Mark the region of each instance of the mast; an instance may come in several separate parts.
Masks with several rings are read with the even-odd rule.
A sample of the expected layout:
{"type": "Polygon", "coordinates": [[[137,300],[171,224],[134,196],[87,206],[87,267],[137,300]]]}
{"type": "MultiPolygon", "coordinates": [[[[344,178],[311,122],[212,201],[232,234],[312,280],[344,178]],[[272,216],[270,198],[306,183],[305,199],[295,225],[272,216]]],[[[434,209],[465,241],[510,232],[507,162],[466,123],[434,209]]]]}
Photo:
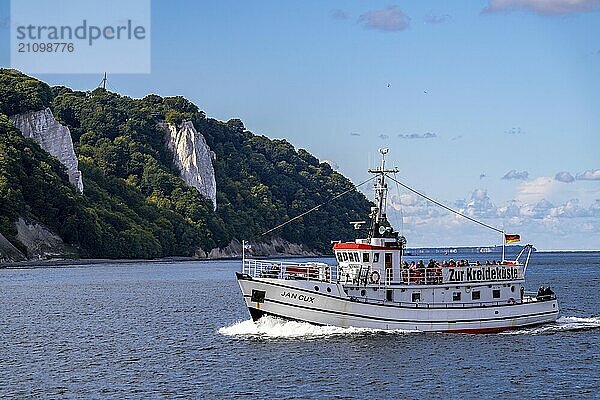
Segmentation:
{"type": "Polygon", "coordinates": [[[386,213],[387,205],[387,197],[388,189],[385,180],[386,173],[395,173],[399,172],[398,168],[386,169],[385,164],[385,155],[389,152],[389,148],[381,148],[379,151],[381,155],[381,163],[379,167],[374,169],[369,169],[370,173],[375,174],[377,178],[374,186],[376,207],[373,207],[371,211],[371,227],[369,230],[369,238],[385,237],[388,238],[397,238],[398,233],[393,230],[387,219],[386,213]]]}

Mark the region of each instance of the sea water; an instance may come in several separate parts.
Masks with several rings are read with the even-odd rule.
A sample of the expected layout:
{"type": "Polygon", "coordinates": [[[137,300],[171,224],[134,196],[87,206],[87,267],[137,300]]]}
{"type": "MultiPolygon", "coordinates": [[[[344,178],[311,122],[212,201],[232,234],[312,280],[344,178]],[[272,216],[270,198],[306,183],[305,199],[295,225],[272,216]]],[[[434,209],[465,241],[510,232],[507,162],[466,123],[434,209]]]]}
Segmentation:
{"type": "Polygon", "coordinates": [[[245,308],[234,276],[239,261],[124,263],[0,270],[0,398],[194,398],[219,399],[368,398],[600,398],[600,253],[534,253],[528,270],[527,290],[536,290],[541,284],[550,285],[559,297],[561,315],[556,323],[497,334],[448,334],[314,326],[306,323],[282,321],[271,317],[252,323],[245,308]]]}

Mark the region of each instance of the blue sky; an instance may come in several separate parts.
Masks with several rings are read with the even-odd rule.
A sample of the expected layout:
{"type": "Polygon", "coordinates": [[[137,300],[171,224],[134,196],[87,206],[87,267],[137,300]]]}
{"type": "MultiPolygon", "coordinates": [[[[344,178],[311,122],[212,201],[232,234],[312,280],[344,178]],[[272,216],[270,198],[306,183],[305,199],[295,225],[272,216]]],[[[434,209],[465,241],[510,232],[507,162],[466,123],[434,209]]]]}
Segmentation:
{"type": "MultiPolygon", "coordinates": [[[[596,0],[536,0],[422,1],[311,1],[298,2],[266,1],[152,1],[152,73],[109,76],[109,88],[136,98],[152,92],[164,95],[184,95],[216,119],[242,118],[248,130],[274,138],[283,138],[337,165],[338,170],[357,182],[362,180],[379,147],[391,147],[390,161],[400,169],[399,179],[474,216],[514,232],[543,249],[600,249],[600,2],[596,0]]],[[[413,246],[497,243],[498,236],[442,213],[393,188],[396,219],[413,246]]],[[[36,75],[50,84],[61,84],[84,90],[93,89],[101,79],[97,75],[36,75]]],[[[2,0],[0,10],[1,65],[8,65],[8,1],[2,0]]]]}

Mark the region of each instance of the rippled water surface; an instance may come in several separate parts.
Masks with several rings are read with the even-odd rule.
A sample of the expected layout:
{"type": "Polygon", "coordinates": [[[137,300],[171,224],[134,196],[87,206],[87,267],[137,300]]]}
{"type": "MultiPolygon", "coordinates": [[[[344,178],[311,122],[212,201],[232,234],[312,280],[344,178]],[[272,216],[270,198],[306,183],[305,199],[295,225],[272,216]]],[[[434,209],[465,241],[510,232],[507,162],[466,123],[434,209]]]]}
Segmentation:
{"type": "Polygon", "coordinates": [[[600,253],[536,253],[528,270],[527,290],[534,290],[543,283],[552,286],[558,294],[563,314],[556,324],[498,334],[438,334],[313,326],[309,324],[266,319],[256,324],[250,321],[234,278],[237,262],[124,263],[54,268],[0,269],[0,397],[29,398],[271,398],[276,399],[307,398],[600,398],[600,253]]]}

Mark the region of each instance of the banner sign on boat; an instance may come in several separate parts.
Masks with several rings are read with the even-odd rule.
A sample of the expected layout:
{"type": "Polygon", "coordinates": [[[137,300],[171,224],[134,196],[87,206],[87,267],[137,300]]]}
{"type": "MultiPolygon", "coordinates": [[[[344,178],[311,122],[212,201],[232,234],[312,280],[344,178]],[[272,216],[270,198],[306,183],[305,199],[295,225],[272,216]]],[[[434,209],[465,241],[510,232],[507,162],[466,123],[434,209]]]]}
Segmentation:
{"type": "Polygon", "coordinates": [[[454,268],[447,268],[444,281],[447,282],[463,282],[486,281],[513,280],[522,279],[520,269],[514,266],[486,266],[476,267],[454,268]]]}

